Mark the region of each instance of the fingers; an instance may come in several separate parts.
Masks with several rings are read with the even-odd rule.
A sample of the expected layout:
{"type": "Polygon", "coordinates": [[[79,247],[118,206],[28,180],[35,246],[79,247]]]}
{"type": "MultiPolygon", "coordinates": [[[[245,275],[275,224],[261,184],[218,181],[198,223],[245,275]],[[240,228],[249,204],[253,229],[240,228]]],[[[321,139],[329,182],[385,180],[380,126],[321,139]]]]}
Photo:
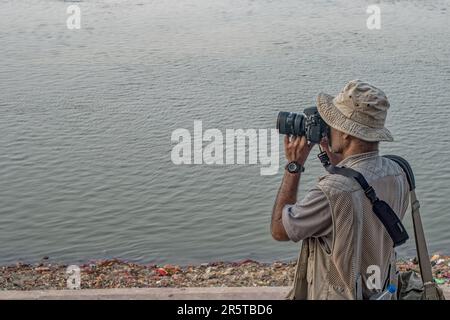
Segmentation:
{"type": "Polygon", "coordinates": [[[305,136],[292,136],[290,137],[286,135],[284,138],[285,150],[285,154],[288,161],[297,161],[303,164],[307,159],[310,152],[314,145],[314,144],[308,142],[305,136]]]}
{"type": "Polygon", "coordinates": [[[328,154],[330,151],[328,142],[329,141],[325,138],[321,140],[320,145],[324,151],[326,151],[328,154]]]}
{"type": "Polygon", "coordinates": [[[314,144],[308,142],[305,136],[296,136],[292,137],[290,142],[292,147],[294,148],[298,148],[302,149],[303,148],[307,148],[311,149],[314,145],[314,144]]]}
{"type": "Polygon", "coordinates": [[[285,145],[291,147],[295,147],[299,145],[300,143],[300,138],[302,137],[296,136],[291,136],[285,135],[284,140],[285,145]]]}
{"type": "Polygon", "coordinates": [[[303,135],[299,140],[297,146],[301,149],[305,148],[307,145],[307,141],[305,137],[303,135]]]}
{"type": "Polygon", "coordinates": [[[290,137],[286,135],[284,138],[284,143],[286,147],[297,149],[301,149],[305,148],[312,149],[312,146],[313,148],[314,144],[310,143],[309,144],[305,136],[292,136],[290,137]]]}

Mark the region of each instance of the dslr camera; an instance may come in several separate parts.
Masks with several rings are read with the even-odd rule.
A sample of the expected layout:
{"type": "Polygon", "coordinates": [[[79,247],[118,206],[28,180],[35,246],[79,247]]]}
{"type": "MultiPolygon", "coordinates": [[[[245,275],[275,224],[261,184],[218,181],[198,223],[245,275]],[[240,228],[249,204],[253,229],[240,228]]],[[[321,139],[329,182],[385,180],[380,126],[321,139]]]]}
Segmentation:
{"type": "Polygon", "coordinates": [[[293,112],[279,112],[277,119],[277,123],[276,127],[279,131],[280,134],[296,136],[305,136],[310,143],[316,144],[320,143],[321,139],[328,136],[330,131],[328,126],[321,117],[316,107],[309,107],[304,110],[303,113],[298,114],[293,112]]]}

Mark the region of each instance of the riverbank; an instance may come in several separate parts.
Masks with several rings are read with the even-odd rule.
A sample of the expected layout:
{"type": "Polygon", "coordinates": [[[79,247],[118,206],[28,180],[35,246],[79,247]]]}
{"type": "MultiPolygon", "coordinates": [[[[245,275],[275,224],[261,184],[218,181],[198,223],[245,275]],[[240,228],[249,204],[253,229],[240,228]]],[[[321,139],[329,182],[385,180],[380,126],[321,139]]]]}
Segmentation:
{"type": "MultiPolygon", "coordinates": [[[[116,259],[93,261],[79,266],[81,279],[81,289],[145,288],[155,288],[168,287],[173,288],[196,287],[258,287],[262,286],[275,287],[285,287],[290,285],[294,275],[296,262],[287,262],[262,263],[250,260],[235,262],[216,262],[186,266],[145,264],[139,264],[116,259]]],[[[67,265],[41,262],[34,264],[27,264],[19,263],[15,265],[0,267],[0,290],[59,290],[67,288],[67,265]]],[[[450,256],[441,256],[436,254],[431,257],[433,268],[433,274],[437,282],[442,285],[450,286],[450,256]]],[[[403,260],[398,262],[399,271],[412,270],[418,270],[418,265],[416,260],[403,260]]]]}

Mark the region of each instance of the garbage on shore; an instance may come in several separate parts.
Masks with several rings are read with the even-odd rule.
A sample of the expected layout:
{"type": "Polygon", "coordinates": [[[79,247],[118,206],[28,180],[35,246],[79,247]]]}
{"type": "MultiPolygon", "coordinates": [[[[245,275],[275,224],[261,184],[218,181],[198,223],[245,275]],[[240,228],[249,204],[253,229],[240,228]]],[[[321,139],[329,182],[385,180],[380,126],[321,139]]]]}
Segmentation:
{"type": "MultiPolygon", "coordinates": [[[[285,262],[263,263],[251,260],[246,260],[238,262],[215,262],[196,265],[181,266],[173,265],[139,264],[116,259],[89,262],[80,266],[80,289],[132,288],[167,287],[228,287],[245,286],[249,287],[266,286],[287,286],[291,285],[295,270],[295,262],[285,262]]],[[[48,263],[48,261],[35,264],[27,264],[19,263],[15,265],[0,267],[0,290],[28,290],[67,289],[67,280],[70,275],[66,272],[68,265],[48,263]]],[[[431,259],[435,281],[443,285],[450,285],[450,256],[434,255],[431,259]]],[[[398,270],[403,271],[420,269],[415,259],[398,261],[398,270]]]]}

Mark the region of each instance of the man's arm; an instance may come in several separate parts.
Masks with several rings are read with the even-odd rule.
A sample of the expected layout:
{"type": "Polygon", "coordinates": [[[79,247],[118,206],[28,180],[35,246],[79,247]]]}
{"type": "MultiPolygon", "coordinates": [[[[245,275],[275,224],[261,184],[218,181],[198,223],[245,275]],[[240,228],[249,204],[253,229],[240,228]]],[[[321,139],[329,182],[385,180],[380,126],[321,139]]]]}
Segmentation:
{"type": "Polygon", "coordinates": [[[297,199],[297,194],[300,177],[300,173],[293,174],[285,171],[283,179],[277,195],[273,209],[271,223],[271,232],[272,236],[275,240],[282,241],[286,241],[290,240],[282,223],[282,214],[283,208],[287,205],[296,203],[297,199]]]}
{"type": "MultiPolygon", "coordinates": [[[[297,199],[297,192],[300,179],[300,173],[293,174],[286,171],[283,178],[281,186],[277,195],[273,209],[271,223],[271,234],[274,239],[280,241],[288,241],[289,239],[282,222],[282,212],[284,207],[289,204],[295,204],[297,199]]],[[[308,145],[307,141],[305,137],[294,137],[291,139],[286,135],[284,139],[285,153],[288,162],[296,161],[303,166],[312,148],[312,145],[308,145]]]]}

